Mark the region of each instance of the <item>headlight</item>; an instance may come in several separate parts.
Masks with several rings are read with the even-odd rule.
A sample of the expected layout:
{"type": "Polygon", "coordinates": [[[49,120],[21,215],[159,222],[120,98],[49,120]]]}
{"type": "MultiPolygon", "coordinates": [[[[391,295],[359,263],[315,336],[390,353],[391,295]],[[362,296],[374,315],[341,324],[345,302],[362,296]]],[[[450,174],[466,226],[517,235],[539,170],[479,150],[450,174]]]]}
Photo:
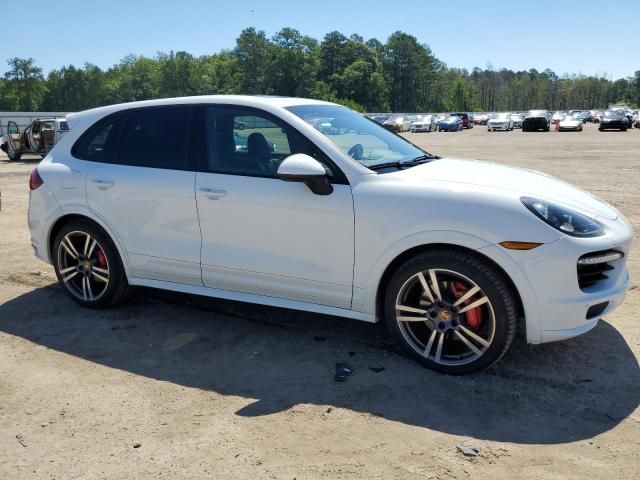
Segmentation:
{"type": "Polygon", "coordinates": [[[603,228],[601,224],[585,215],[579,213],[564,207],[539,199],[528,197],[522,197],[521,201],[529,210],[552,227],[568,235],[578,237],[595,237],[603,234],[603,228]]]}

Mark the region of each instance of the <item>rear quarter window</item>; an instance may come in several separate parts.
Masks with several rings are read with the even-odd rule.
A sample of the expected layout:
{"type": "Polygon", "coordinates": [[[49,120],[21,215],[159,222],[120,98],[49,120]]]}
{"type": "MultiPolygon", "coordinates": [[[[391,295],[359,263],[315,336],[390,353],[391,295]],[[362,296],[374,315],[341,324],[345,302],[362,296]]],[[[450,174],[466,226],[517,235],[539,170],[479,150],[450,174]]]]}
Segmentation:
{"type": "Polygon", "coordinates": [[[79,139],[72,148],[72,155],[77,158],[90,161],[108,163],[117,163],[118,147],[118,143],[121,131],[128,115],[128,111],[122,111],[110,115],[100,120],[87,129],[87,130],[79,139]]]}

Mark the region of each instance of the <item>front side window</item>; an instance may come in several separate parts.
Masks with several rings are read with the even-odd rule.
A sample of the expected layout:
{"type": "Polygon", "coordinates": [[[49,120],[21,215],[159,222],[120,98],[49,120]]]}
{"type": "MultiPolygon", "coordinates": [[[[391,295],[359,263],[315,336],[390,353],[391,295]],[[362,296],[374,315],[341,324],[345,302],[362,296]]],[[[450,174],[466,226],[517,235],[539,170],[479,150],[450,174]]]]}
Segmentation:
{"type": "Polygon", "coordinates": [[[426,153],[397,135],[390,132],[376,123],[345,107],[334,105],[301,105],[289,107],[287,109],[321,132],[345,153],[365,166],[370,167],[394,162],[409,161],[422,156],[426,153]]]}
{"type": "Polygon", "coordinates": [[[303,153],[311,156],[324,165],[330,179],[335,176],[335,169],[311,142],[290,126],[264,112],[241,107],[225,106],[207,107],[206,116],[207,150],[206,161],[202,168],[205,172],[276,178],[278,168],[283,159],[295,153],[303,153]]]}
{"type": "Polygon", "coordinates": [[[187,170],[187,153],[189,124],[191,108],[187,106],[173,106],[167,107],[147,108],[132,110],[123,132],[120,144],[120,154],[119,163],[124,165],[153,168],[181,170],[187,170]]]}

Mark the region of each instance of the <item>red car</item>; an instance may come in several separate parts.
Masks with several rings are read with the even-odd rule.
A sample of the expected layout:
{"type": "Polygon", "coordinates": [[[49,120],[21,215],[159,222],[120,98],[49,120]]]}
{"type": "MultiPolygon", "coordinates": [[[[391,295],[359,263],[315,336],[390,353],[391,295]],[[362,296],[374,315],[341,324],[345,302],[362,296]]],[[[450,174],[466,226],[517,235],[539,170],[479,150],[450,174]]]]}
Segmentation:
{"type": "Polygon", "coordinates": [[[452,113],[451,115],[460,117],[462,119],[463,123],[463,128],[467,128],[468,129],[473,128],[474,124],[469,113],[459,112],[455,112],[457,113],[452,113]]]}

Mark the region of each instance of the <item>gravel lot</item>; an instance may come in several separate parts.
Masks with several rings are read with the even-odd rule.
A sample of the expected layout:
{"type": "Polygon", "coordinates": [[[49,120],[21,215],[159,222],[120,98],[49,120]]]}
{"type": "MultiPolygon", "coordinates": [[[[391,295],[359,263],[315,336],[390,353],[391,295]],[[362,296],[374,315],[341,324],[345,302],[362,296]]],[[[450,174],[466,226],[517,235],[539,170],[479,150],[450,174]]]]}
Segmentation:
{"type": "Polygon", "coordinates": [[[238,303],[145,290],[128,303],[110,311],[84,310],[67,298],[56,284],[52,268],[32,257],[26,220],[28,196],[27,178],[36,161],[10,162],[0,157],[2,256],[0,262],[0,479],[189,478],[241,479],[245,478],[518,479],[633,479],[640,474],[640,320],[640,249],[640,131],[601,133],[591,124],[581,133],[488,132],[482,127],[458,133],[406,134],[414,142],[440,155],[489,160],[545,171],[585,188],[618,207],[635,227],[636,241],[630,262],[632,287],[625,304],[586,335],[566,342],[537,346],[515,345],[502,363],[485,373],[459,378],[432,373],[398,354],[378,325],[238,303]],[[348,361],[356,371],[345,383],[333,382],[335,362],[348,361]],[[479,456],[466,458],[457,449],[458,444],[480,448],[479,456]],[[377,374],[369,367],[385,367],[377,374]]]}

